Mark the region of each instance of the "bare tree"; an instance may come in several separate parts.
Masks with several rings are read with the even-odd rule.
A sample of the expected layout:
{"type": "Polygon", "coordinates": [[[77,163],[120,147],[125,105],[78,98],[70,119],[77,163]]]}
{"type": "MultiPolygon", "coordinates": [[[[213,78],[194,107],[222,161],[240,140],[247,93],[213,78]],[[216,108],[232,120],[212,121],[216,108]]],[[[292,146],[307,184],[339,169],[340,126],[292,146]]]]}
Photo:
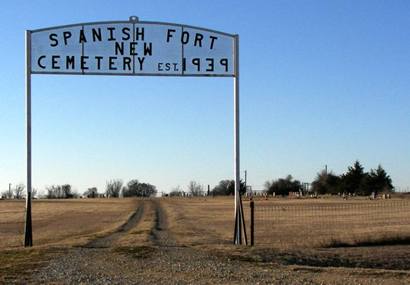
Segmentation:
{"type": "Polygon", "coordinates": [[[73,192],[72,187],[70,184],[67,184],[63,185],[54,185],[46,187],[47,195],[45,196],[49,199],[60,199],[69,198],[73,198],[78,195],[77,194],[73,192]]]}
{"type": "Polygon", "coordinates": [[[181,187],[179,185],[177,186],[172,189],[171,190],[169,194],[169,196],[173,197],[177,196],[182,197],[184,196],[184,193],[181,187]]]}
{"type": "Polygon", "coordinates": [[[106,197],[119,197],[123,185],[123,181],[119,179],[112,179],[114,180],[107,181],[106,184],[106,197]]]}
{"type": "Polygon", "coordinates": [[[14,198],[17,199],[22,199],[24,197],[24,193],[25,185],[23,184],[19,184],[15,186],[14,191],[14,198]]]}
{"type": "Polygon", "coordinates": [[[190,181],[187,187],[188,189],[188,193],[193,196],[203,196],[204,194],[203,186],[197,182],[195,181],[190,181]]]}
{"type": "Polygon", "coordinates": [[[47,194],[46,195],[47,199],[51,199],[60,198],[62,192],[61,190],[61,186],[57,185],[51,185],[46,187],[47,194]]]}

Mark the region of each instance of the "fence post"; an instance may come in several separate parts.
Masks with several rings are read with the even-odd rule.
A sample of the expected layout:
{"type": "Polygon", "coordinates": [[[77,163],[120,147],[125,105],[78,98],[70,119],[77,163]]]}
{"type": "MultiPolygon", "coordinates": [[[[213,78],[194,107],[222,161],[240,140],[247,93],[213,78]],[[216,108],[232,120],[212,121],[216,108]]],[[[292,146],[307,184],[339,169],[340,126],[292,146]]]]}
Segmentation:
{"type": "Polygon", "coordinates": [[[252,197],[251,196],[250,202],[250,206],[251,214],[250,212],[251,217],[250,222],[250,245],[253,246],[254,246],[254,201],[252,197]]]}

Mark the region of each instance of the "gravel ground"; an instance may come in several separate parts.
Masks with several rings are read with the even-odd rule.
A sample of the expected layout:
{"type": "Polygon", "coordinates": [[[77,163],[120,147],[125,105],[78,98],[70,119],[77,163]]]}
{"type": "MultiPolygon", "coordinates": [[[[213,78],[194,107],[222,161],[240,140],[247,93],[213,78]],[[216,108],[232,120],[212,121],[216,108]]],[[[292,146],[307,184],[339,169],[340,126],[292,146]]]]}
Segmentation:
{"type": "Polygon", "coordinates": [[[49,264],[32,275],[30,282],[34,283],[59,284],[406,284],[410,283],[407,272],[396,272],[381,270],[376,271],[363,269],[325,268],[294,266],[285,266],[269,262],[252,262],[191,247],[179,246],[168,229],[166,216],[159,201],[148,201],[155,206],[155,225],[151,232],[151,238],[152,246],[138,246],[130,248],[119,248],[112,246],[115,240],[124,235],[133,227],[138,227],[138,223],[143,215],[144,209],[141,205],[126,224],[113,234],[93,241],[84,247],[80,248],[70,248],[65,254],[50,260],[49,264]]]}

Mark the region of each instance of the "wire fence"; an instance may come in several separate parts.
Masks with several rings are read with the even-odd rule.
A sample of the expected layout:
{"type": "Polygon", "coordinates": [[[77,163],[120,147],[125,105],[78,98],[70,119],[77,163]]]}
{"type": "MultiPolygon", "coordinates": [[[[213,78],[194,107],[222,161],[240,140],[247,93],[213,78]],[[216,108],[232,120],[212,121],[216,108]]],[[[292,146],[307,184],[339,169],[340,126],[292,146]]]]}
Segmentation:
{"type": "Polygon", "coordinates": [[[308,247],[322,247],[375,244],[383,244],[403,242],[410,239],[410,199],[395,200],[358,200],[346,201],[342,200],[332,201],[309,200],[293,201],[278,201],[272,200],[255,202],[255,244],[282,248],[299,246],[308,247]]]}

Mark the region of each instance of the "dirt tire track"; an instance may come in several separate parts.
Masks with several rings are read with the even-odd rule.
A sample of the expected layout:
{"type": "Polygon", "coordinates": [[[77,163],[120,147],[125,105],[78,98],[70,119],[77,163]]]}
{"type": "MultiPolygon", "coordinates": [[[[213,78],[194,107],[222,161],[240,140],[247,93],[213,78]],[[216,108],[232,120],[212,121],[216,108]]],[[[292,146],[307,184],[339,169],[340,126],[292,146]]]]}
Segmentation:
{"type": "Polygon", "coordinates": [[[167,220],[167,216],[159,200],[152,200],[151,202],[155,210],[155,222],[154,226],[151,230],[151,240],[154,244],[158,246],[163,247],[177,246],[177,243],[175,239],[169,231],[168,221],[167,220]]]}
{"type": "Polygon", "coordinates": [[[107,248],[112,247],[116,240],[117,240],[124,235],[138,224],[143,216],[144,212],[144,203],[140,203],[138,207],[124,224],[119,227],[116,231],[103,237],[97,238],[91,241],[84,246],[84,248],[107,248]]]}

